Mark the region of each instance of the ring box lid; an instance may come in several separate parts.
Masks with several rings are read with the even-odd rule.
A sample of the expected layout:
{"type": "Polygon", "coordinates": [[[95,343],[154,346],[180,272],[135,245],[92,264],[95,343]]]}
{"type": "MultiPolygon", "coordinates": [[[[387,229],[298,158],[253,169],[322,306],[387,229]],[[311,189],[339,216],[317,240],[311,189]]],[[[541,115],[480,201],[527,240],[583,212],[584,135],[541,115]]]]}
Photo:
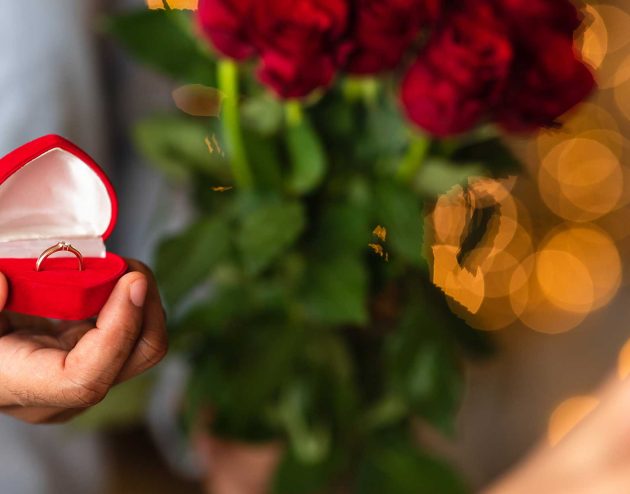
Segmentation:
{"type": "Polygon", "coordinates": [[[118,202],[112,185],[103,171],[89,155],[63,137],[56,135],[48,135],[27,143],[0,159],[0,258],[37,258],[41,252],[51,245],[62,240],[70,242],[87,257],[106,257],[104,241],[114,229],[118,211],[118,202]]]}

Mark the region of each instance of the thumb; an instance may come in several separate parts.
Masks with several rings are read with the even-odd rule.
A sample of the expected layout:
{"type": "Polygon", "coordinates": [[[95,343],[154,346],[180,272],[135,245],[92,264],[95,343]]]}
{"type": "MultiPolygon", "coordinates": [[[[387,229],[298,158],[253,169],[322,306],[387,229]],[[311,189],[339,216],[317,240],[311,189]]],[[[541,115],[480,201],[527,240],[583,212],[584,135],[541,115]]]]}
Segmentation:
{"type": "Polygon", "coordinates": [[[147,279],[142,273],[134,272],[124,276],[118,283],[98,317],[95,328],[88,331],[68,354],[65,360],[65,371],[75,375],[74,380],[96,382],[107,386],[111,385],[126,361],[135,345],[141,331],[142,323],[142,309],[147,290],[147,279]]]}

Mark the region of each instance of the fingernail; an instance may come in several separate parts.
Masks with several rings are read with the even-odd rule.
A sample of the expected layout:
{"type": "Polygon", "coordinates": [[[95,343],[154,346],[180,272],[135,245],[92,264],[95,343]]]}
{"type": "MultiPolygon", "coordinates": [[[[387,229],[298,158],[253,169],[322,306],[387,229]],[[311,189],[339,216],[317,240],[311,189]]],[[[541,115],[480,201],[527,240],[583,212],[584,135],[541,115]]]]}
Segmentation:
{"type": "Polygon", "coordinates": [[[130,285],[129,290],[129,294],[132,304],[139,308],[143,307],[146,298],[148,285],[146,279],[142,278],[135,281],[130,285]]]}

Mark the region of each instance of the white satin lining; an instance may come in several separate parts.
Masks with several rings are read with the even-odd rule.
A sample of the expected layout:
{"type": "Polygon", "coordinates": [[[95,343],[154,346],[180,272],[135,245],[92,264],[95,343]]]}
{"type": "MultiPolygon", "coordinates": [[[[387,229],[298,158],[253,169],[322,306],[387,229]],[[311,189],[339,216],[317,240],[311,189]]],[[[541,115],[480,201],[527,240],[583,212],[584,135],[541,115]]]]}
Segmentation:
{"type": "Polygon", "coordinates": [[[20,169],[0,185],[0,258],[37,258],[43,250],[62,240],[72,243],[87,257],[105,257],[105,248],[102,236],[109,226],[112,213],[112,207],[108,192],[100,177],[86,164],[76,156],[59,148],[55,148],[38,157],[20,169]]]}

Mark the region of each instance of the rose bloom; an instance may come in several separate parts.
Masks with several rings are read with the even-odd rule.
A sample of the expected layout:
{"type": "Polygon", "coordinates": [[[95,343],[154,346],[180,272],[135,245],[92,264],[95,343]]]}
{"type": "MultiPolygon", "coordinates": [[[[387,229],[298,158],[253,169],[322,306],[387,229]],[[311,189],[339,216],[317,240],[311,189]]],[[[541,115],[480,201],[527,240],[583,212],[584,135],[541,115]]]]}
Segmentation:
{"type": "Polygon", "coordinates": [[[252,10],[253,28],[256,43],[262,54],[262,64],[259,71],[259,78],[281,97],[286,98],[302,97],[307,95],[315,89],[329,85],[335,74],[335,56],[338,45],[347,28],[348,18],[348,2],[344,0],[255,0],[252,10]]]}
{"type": "Polygon", "coordinates": [[[512,46],[507,32],[497,20],[493,9],[489,3],[480,3],[471,8],[456,12],[445,26],[435,34],[427,47],[406,75],[402,85],[402,101],[409,118],[421,127],[436,136],[448,136],[466,131],[478,123],[489,107],[496,105],[503,91],[513,58],[512,46]]]}
{"type": "Polygon", "coordinates": [[[423,27],[436,20],[440,12],[441,0],[357,0],[355,7],[354,20],[350,35],[346,42],[341,47],[339,59],[345,62],[344,67],[347,72],[360,75],[374,74],[393,69],[399,64],[405,53],[417,38],[423,27]]]}
{"type": "Polygon", "coordinates": [[[572,0],[491,0],[500,12],[501,17],[511,26],[519,31],[519,36],[526,37],[535,36],[538,28],[545,26],[572,38],[574,31],[581,25],[581,17],[572,0]]]}
{"type": "Polygon", "coordinates": [[[202,32],[222,55],[238,60],[243,60],[255,54],[256,50],[254,45],[248,20],[248,14],[251,10],[252,3],[257,0],[199,0],[197,16],[198,23],[201,28],[202,32]]]}
{"type": "Polygon", "coordinates": [[[443,137],[468,131],[483,119],[495,119],[508,131],[530,131],[541,127],[554,126],[557,118],[587,97],[595,85],[591,72],[583,63],[574,49],[573,32],[579,26],[580,18],[575,6],[568,0],[491,0],[484,2],[473,0],[460,0],[456,9],[452,9],[443,26],[439,29],[408,73],[403,82],[401,96],[404,107],[410,119],[432,134],[443,137]]]}
{"type": "Polygon", "coordinates": [[[557,119],[587,97],[592,92],[596,85],[592,72],[583,62],[574,45],[573,32],[580,24],[580,16],[574,5],[569,0],[501,0],[503,11],[517,35],[514,39],[517,61],[514,65],[503,99],[496,112],[496,118],[505,129],[513,132],[532,131],[539,127],[555,127],[557,119]],[[540,19],[537,23],[531,24],[534,18],[540,19]]]}
{"type": "Polygon", "coordinates": [[[258,72],[259,79],[265,84],[273,89],[281,98],[300,98],[307,95],[317,88],[329,85],[334,76],[335,68],[332,58],[324,56],[310,58],[298,57],[286,57],[277,52],[270,51],[263,54],[261,67],[258,72]]]}
{"type": "Polygon", "coordinates": [[[521,57],[527,61],[520,66],[515,67],[501,104],[497,110],[496,118],[505,129],[514,132],[527,132],[542,127],[554,127],[557,119],[587,97],[595,87],[595,81],[592,73],[581,61],[575,52],[573,40],[552,31],[538,33],[530,48],[529,54],[523,50],[521,57]]]}

